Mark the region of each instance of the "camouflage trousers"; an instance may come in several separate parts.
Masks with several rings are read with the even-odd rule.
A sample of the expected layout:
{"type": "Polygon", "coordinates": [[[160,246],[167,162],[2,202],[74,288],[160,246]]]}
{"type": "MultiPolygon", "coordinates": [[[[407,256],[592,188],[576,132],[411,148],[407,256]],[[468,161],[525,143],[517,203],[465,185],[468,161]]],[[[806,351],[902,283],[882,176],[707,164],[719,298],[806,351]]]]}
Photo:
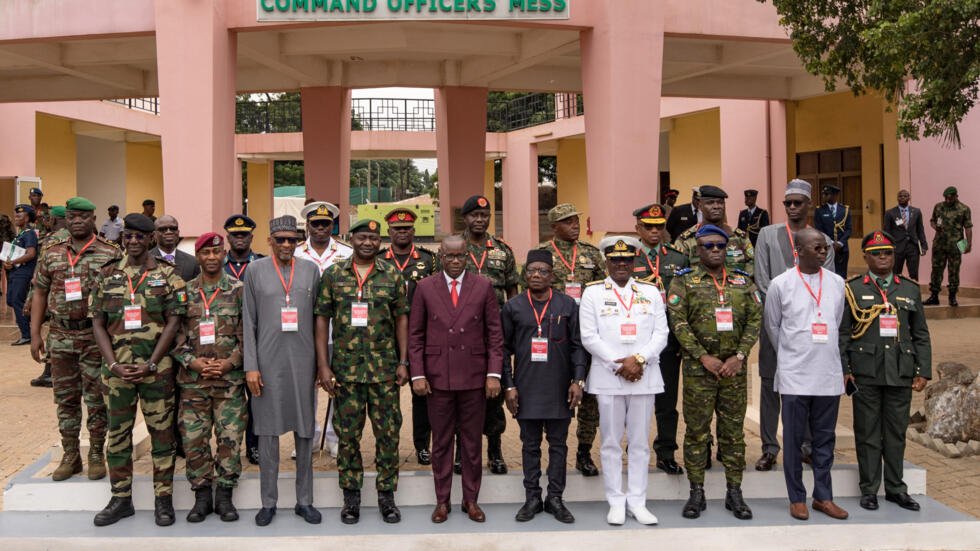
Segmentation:
{"type": "Polygon", "coordinates": [[[108,419],[105,397],[106,389],[101,377],[101,357],[91,329],[77,331],[64,329],[53,321],[47,339],[47,347],[51,369],[54,400],[57,407],[58,427],[62,438],[79,439],[82,421],[82,401],[86,406],[88,415],[86,424],[90,439],[96,441],[105,439],[108,419]]]}
{"type": "Polygon", "coordinates": [[[583,393],[582,400],[578,408],[577,415],[577,419],[578,423],[576,432],[579,448],[591,448],[596,436],[599,424],[599,417],[598,404],[596,398],[593,394],[583,393]]]}
{"type": "Polygon", "coordinates": [[[172,425],[175,406],[175,390],[174,371],[165,363],[166,368],[136,384],[129,383],[110,373],[107,366],[102,371],[103,379],[107,387],[108,425],[107,461],[113,497],[131,497],[133,477],[132,435],[139,403],[150,436],[153,470],[154,492],[156,496],[172,495],[176,442],[172,425]]]}
{"type": "Polygon", "coordinates": [[[185,385],[180,387],[179,427],[186,459],[186,475],[194,490],[204,487],[210,487],[215,480],[219,487],[234,488],[241,473],[241,445],[247,420],[247,408],[243,383],[227,386],[203,385],[185,385]],[[211,438],[213,432],[216,442],[215,452],[212,456],[211,438]]]}
{"type": "Polygon", "coordinates": [[[683,387],[683,412],[686,428],[684,443],[684,460],[689,482],[703,484],[705,467],[707,462],[712,417],[717,414],[716,432],[718,443],[718,454],[724,467],[727,483],[740,486],[745,466],[745,442],[743,425],[747,404],[747,379],[744,373],[738,376],[717,379],[712,376],[684,376],[683,387]]]}
{"type": "Polygon", "coordinates": [[[344,382],[339,385],[334,402],[335,411],[333,421],[339,441],[339,451],[337,461],[339,476],[339,484],[342,489],[359,490],[363,484],[363,466],[360,445],[366,418],[370,418],[376,445],[376,465],[377,469],[376,490],[381,491],[393,491],[397,490],[399,459],[399,433],[402,422],[399,393],[400,388],[394,382],[384,383],[362,383],[344,382]]]}
{"type": "Polygon", "coordinates": [[[948,276],[947,289],[950,294],[954,294],[958,292],[960,280],[960,271],[962,255],[954,244],[951,246],[934,246],[932,254],[932,266],[929,289],[932,294],[937,294],[941,291],[944,271],[948,265],[948,276]]]}

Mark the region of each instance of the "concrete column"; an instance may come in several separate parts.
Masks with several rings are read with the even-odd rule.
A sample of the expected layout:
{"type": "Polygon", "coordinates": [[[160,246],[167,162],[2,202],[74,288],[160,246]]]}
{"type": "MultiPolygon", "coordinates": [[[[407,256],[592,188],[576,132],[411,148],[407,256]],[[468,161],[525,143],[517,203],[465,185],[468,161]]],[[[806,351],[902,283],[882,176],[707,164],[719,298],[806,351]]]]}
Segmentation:
{"type": "Polygon", "coordinates": [[[454,225],[456,213],[468,197],[484,193],[486,150],[486,119],[487,89],[472,87],[444,87],[435,90],[437,152],[439,181],[440,227],[444,235],[463,229],[454,225]]]}
{"type": "Polygon", "coordinates": [[[788,169],[787,165],[788,159],[787,124],[786,101],[768,101],[768,129],[770,171],[769,176],[769,193],[767,202],[762,202],[761,197],[759,203],[769,210],[771,219],[785,222],[785,211],[781,202],[785,194],[786,176],[788,169]]]}
{"type": "Polygon", "coordinates": [[[508,140],[507,156],[503,163],[503,187],[502,192],[504,237],[513,249],[516,258],[521,262],[526,256],[527,251],[539,244],[538,201],[538,149],[537,144],[525,139],[516,138],[512,136],[508,140]]]}
{"type": "Polygon", "coordinates": [[[655,198],[658,185],[658,162],[664,28],[664,0],[621,0],[606,4],[605,9],[594,11],[595,20],[593,28],[581,32],[582,75],[586,117],[586,140],[590,207],[593,228],[598,232],[631,231],[635,223],[630,214],[633,204],[655,198]],[[635,21],[644,21],[644,25],[636,25],[635,21]]]}
{"type": "Polygon", "coordinates": [[[269,222],[274,216],[273,182],[274,170],[274,165],[271,160],[262,162],[247,161],[248,203],[248,215],[256,222],[257,226],[254,232],[253,249],[258,252],[268,254],[270,249],[268,245],[269,229],[269,222]]]}
{"type": "MultiPolygon", "coordinates": [[[[244,211],[243,198],[243,169],[241,159],[236,158],[233,169],[232,202],[233,213],[240,213],[244,211]]],[[[216,229],[218,224],[223,224],[223,221],[216,221],[216,229]]]]}
{"type": "Polygon", "coordinates": [[[233,206],[234,164],[236,160],[234,146],[236,57],[237,44],[234,34],[227,29],[225,19],[225,2],[220,0],[155,0],[156,47],[161,105],[161,131],[166,214],[174,215],[180,220],[182,232],[189,237],[210,231],[240,207],[233,206]]]}
{"type": "Polygon", "coordinates": [[[768,145],[767,104],[763,101],[747,101],[729,100],[721,102],[719,122],[721,169],[721,178],[720,185],[729,195],[726,214],[728,222],[733,226],[737,225],[738,213],[744,206],[744,189],[759,189],[759,205],[768,205],[768,174],[769,168],[768,145]]]}
{"type": "MultiPolygon", "coordinates": [[[[496,212],[494,170],[494,160],[485,160],[484,169],[483,195],[488,198],[491,204],[491,212],[496,212]]],[[[494,235],[496,230],[496,217],[495,215],[490,218],[490,224],[487,230],[489,234],[494,235]]]]}
{"type": "Polygon", "coordinates": [[[349,228],[350,215],[355,211],[350,203],[350,172],[351,94],[348,88],[330,86],[326,87],[311,87],[301,89],[305,180],[307,197],[332,202],[340,207],[340,229],[343,233],[349,228]]]}

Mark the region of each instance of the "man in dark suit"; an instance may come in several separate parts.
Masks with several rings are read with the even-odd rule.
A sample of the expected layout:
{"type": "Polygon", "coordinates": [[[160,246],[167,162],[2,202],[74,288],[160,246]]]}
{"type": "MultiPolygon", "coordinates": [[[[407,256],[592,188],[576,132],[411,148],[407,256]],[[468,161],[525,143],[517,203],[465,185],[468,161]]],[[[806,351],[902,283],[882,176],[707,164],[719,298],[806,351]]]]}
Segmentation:
{"type": "Polygon", "coordinates": [[[192,280],[200,274],[200,268],[194,256],[176,249],[180,241],[179,224],[175,217],[168,215],[163,215],[154,221],[155,229],[155,239],[157,246],[149,253],[153,257],[158,257],[175,264],[178,275],[186,282],[192,280]]]}
{"type": "Polygon", "coordinates": [[[838,203],[840,189],[832,185],[824,185],[822,192],[823,204],[814,211],[814,227],[831,238],[834,250],[835,273],[846,279],[847,275],[848,261],[849,256],[848,243],[852,230],[850,206],[838,203]]]}
{"type": "Polygon", "coordinates": [[[760,230],[771,223],[768,211],[757,206],[758,190],[752,189],[746,189],[744,193],[746,209],[740,211],[738,219],[738,229],[747,233],[753,246],[755,246],[760,230]]]}
{"type": "Polygon", "coordinates": [[[906,190],[900,190],[898,194],[898,205],[885,213],[883,228],[894,240],[894,272],[900,274],[907,261],[908,267],[908,274],[911,279],[918,281],[919,265],[920,256],[924,255],[928,249],[921,210],[915,207],[910,206],[910,192],[906,190]]]}
{"type": "Polygon", "coordinates": [[[692,203],[679,205],[671,209],[666,225],[666,229],[670,236],[671,241],[675,240],[682,233],[688,229],[698,224],[700,220],[700,188],[694,187],[692,194],[692,203]]]}
{"type": "Polygon", "coordinates": [[[485,514],[477,504],[482,478],[482,438],[486,401],[500,395],[500,381],[503,359],[503,340],[500,312],[494,290],[488,279],[465,271],[467,252],[465,239],[454,235],[443,240],[438,254],[444,271],[418,281],[411,309],[409,331],[409,357],[413,392],[426,396],[432,431],[432,467],[437,504],[431,516],[433,523],[444,523],[449,514],[453,461],[453,435],[458,430],[461,442],[462,462],[463,509],[474,522],[485,522],[485,514]]]}

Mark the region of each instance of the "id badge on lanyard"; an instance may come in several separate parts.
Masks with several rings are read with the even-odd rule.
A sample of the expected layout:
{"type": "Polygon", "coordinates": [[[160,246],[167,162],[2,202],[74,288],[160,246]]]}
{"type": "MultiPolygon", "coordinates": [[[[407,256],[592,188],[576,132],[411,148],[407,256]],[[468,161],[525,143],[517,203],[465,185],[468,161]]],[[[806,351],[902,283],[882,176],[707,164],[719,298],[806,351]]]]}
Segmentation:
{"type": "Polygon", "coordinates": [[[637,338],[637,324],[630,322],[620,324],[620,342],[626,344],[636,343],[637,338]]]}
{"type": "Polygon", "coordinates": [[[534,337],[531,340],[531,362],[548,362],[548,338],[534,337]]]}
{"type": "Polygon", "coordinates": [[[826,323],[818,322],[813,322],[811,328],[812,342],[818,344],[829,343],[828,325],[826,323]]]}
{"type": "Polygon", "coordinates": [[[880,337],[889,337],[893,338],[898,336],[898,317],[894,314],[880,314],[879,319],[880,337]]]}
{"type": "Polygon", "coordinates": [[[732,308],[728,307],[717,307],[715,310],[716,330],[719,332],[730,332],[734,330],[734,321],[732,308]]]}
{"type": "Polygon", "coordinates": [[[294,307],[281,307],[281,330],[284,332],[298,332],[298,309],[294,307]]]}
{"type": "Polygon", "coordinates": [[[201,345],[208,345],[215,344],[216,328],[215,322],[213,318],[202,318],[199,323],[199,341],[201,345]]]}
{"type": "Polygon", "coordinates": [[[126,305],[124,308],[124,329],[129,330],[136,330],[141,329],[142,325],[141,320],[141,306],[137,305],[126,305]]]}
{"type": "Polygon", "coordinates": [[[362,302],[354,302],[351,306],[351,326],[356,327],[367,327],[368,323],[369,307],[368,303],[362,302]]]}
{"type": "Polygon", "coordinates": [[[578,303],[580,302],[582,295],[582,284],[578,282],[568,282],[565,286],[565,294],[572,298],[578,303]]]}
{"type": "Polygon", "coordinates": [[[65,298],[66,302],[78,301],[82,299],[82,292],[81,279],[77,277],[72,277],[64,279],[65,289],[65,298]]]}

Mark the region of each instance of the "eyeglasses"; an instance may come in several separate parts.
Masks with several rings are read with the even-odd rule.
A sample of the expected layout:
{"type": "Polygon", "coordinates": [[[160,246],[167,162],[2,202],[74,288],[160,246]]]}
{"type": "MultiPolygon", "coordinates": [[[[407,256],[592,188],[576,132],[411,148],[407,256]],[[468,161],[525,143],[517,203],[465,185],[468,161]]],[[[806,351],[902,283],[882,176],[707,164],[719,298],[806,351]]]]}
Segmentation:
{"type": "Polygon", "coordinates": [[[294,245],[299,241],[297,237],[274,237],[275,242],[280,245],[288,243],[294,245]]]}
{"type": "Polygon", "coordinates": [[[530,268],[525,270],[525,271],[528,276],[535,275],[539,275],[546,276],[552,274],[552,269],[546,268],[530,268]]]}
{"type": "Polygon", "coordinates": [[[867,253],[874,257],[885,256],[893,256],[894,252],[895,251],[887,249],[885,250],[879,250],[867,251],[867,253]]]}
{"type": "Polygon", "coordinates": [[[147,235],[142,233],[123,233],[123,240],[126,241],[132,240],[141,241],[145,240],[147,237],[147,235]]]}
{"type": "Polygon", "coordinates": [[[785,200],[784,202],[783,200],[783,205],[787,207],[799,207],[803,205],[805,201],[799,200],[785,200]]]}
{"type": "Polygon", "coordinates": [[[699,243],[698,245],[706,250],[725,250],[727,247],[727,243],[717,243],[714,242],[710,243],[699,243]]]}
{"type": "Polygon", "coordinates": [[[309,226],[316,228],[323,228],[330,227],[333,223],[332,221],[322,220],[318,220],[309,222],[309,226]]]}
{"type": "Polygon", "coordinates": [[[465,261],[466,255],[464,254],[451,254],[444,253],[442,256],[444,262],[465,261]]]}
{"type": "Polygon", "coordinates": [[[177,226],[168,226],[166,227],[161,227],[157,228],[157,231],[161,233],[165,233],[169,232],[176,233],[180,230],[177,226]]]}

